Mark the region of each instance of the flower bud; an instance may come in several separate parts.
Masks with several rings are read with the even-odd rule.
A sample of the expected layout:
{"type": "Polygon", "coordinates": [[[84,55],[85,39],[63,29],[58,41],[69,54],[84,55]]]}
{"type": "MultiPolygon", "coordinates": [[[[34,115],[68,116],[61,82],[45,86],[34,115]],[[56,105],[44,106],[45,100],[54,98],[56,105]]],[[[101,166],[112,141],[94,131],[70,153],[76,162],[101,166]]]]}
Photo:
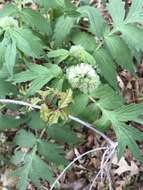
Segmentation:
{"type": "Polygon", "coordinates": [[[75,66],[72,66],[67,69],[67,74],[66,72],[67,78],[72,87],[76,89],[76,88],[85,93],[89,93],[93,91],[95,89],[100,85],[100,79],[98,75],[92,66],[88,64],[82,63],[75,66]]]}

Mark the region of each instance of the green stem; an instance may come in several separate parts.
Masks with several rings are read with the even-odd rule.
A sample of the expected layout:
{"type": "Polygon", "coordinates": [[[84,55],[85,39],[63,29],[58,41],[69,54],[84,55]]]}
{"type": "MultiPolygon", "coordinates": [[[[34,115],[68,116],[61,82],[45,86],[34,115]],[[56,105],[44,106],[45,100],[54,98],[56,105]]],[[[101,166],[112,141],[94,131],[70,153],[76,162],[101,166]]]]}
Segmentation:
{"type": "Polygon", "coordinates": [[[46,128],[44,128],[41,132],[39,138],[41,139],[43,136],[46,130],[46,128]]]}
{"type": "Polygon", "coordinates": [[[106,38],[114,34],[114,33],[119,31],[118,28],[113,28],[115,29],[112,29],[110,33],[106,36],[104,38],[98,45],[96,49],[94,50],[93,54],[94,54],[101,48],[104,43],[106,38]]]}

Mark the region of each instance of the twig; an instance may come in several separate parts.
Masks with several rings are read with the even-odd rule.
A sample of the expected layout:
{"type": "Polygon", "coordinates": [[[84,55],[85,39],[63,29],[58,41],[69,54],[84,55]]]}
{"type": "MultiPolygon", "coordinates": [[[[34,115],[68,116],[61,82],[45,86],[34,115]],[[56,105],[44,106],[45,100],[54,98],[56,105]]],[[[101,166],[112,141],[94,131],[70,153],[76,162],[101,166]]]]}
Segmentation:
{"type": "Polygon", "coordinates": [[[112,163],[113,158],[116,152],[116,149],[114,149],[114,151],[107,166],[106,168],[106,172],[109,184],[109,190],[113,190],[112,183],[111,175],[110,174],[112,163]]]}
{"type": "Polygon", "coordinates": [[[35,109],[41,109],[41,106],[35,105],[22,101],[7,99],[0,99],[0,103],[11,104],[21,105],[24,106],[29,107],[35,109]]]}
{"type": "Polygon", "coordinates": [[[68,169],[77,161],[86,155],[87,155],[94,152],[106,149],[109,147],[101,147],[99,148],[93,149],[82,154],[77,157],[71,162],[69,164],[62,172],[57,178],[53,184],[52,185],[50,189],[50,190],[54,190],[53,189],[55,186],[59,181],[68,169]]]}
{"type": "MultiPolygon", "coordinates": [[[[106,171],[106,175],[108,178],[109,184],[109,188],[110,190],[114,189],[112,187],[112,182],[111,177],[109,172],[111,168],[111,166],[110,164],[111,164],[111,161],[116,151],[117,143],[114,148],[111,148],[108,156],[106,160],[104,162],[105,157],[104,155],[105,155],[104,153],[102,159],[101,164],[101,166],[99,171],[95,177],[89,189],[90,190],[92,190],[93,187],[98,177],[98,176],[102,174],[103,176],[102,172],[105,171],[106,171]],[[110,166],[110,168],[109,166],[108,168],[109,164],[110,166]],[[110,162],[109,161],[110,159],[110,162]]],[[[104,152],[105,153],[107,150],[104,152]]]]}
{"type": "Polygon", "coordinates": [[[109,155],[109,149],[107,149],[104,153],[102,157],[101,164],[100,163],[101,172],[100,177],[101,175],[101,181],[103,181],[104,169],[106,169],[102,167],[105,161],[105,159],[108,152],[109,155]]]}
{"type": "MultiPolygon", "coordinates": [[[[101,136],[113,147],[115,146],[115,143],[103,133],[99,131],[93,127],[92,126],[92,125],[74,116],[70,115],[69,114],[69,119],[70,119],[83,125],[87,128],[90,129],[101,136]]],[[[0,99],[0,103],[11,104],[13,104],[25,106],[35,109],[41,109],[41,106],[35,105],[22,101],[7,99],[0,99]]]]}
{"type": "Polygon", "coordinates": [[[82,120],[76,117],[69,115],[69,117],[70,119],[79,123],[85,126],[87,126],[85,127],[90,129],[101,136],[113,147],[115,146],[115,142],[113,141],[109,138],[103,133],[99,131],[93,127],[92,126],[92,125],[86,122],[85,122],[82,120]]]}

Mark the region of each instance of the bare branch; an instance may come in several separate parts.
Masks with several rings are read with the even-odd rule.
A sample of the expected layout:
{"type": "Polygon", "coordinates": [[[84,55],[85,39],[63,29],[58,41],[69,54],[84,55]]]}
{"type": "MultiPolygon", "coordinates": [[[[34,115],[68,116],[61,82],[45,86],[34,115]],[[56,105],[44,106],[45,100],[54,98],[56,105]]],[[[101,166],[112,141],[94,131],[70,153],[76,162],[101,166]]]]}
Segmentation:
{"type": "MultiPolygon", "coordinates": [[[[80,119],[74,116],[70,115],[69,114],[69,119],[70,119],[83,125],[87,128],[90,129],[101,136],[113,147],[115,146],[115,142],[114,142],[103,133],[99,131],[93,127],[92,126],[92,125],[84,121],[83,121],[80,119]]],[[[0,103],[9,104],[13,104],[20,105],[28,107],[35,109],[39,109],[40,111],[41,107],[42,106],[35,105],[22,101],[7,99],[0,99],[0,103]]]]}
{"type": "Polygon", "coordinates": [[[55,186],[59,181],[68,169],[77,161],[86,155],[87,155],[94,152],[107,149],[109,147],[102,147],[94,149],[93,149],[82,154],[77,157],[71,162],[69,164],[57,178],[51,187],[50,190],[54,190],[53,189],[55,186]]]}
{"type": "Polygon", "coordinates": [[[7,99],[0,99],[0,103],[9,104],[13,104],[20,105],[28,107],[35,109],[41,109],[41,106],[35,105],[22,101],[7,99]]]}
{"type": "Polygon", "coordinates": [[[104,152],[101,162],[101,166],[99,171],[95,177],[89,189],[89,190],[93,190],[92,189],[99,175],[103,176],[103,173],[101,172],[104,172],[108,179],[109,183],[109,188],[110,190],[114,189],[112,187],[112,182],[110,174],[111,167],[111,163],[115,153],[116,152],[117,144],[116,145],[114,148],[110,148],[110,152],[109,152],[107,157],[105,161],[104,162],[105,156],[105,152],[107,153],[107,150],[104,152]]]}
{"type": "Polygon", "coordinates": [[[114,142],[103,133],[93,127],[92,126],[92,125],[86,122],[85,122],[82,120],[76,117],[69,115],[69,117],[70,119],[83,125],[87,127],[86,128],[90,129],[101,136],[113,147],[115,146],[115,142],[114,142]]]}

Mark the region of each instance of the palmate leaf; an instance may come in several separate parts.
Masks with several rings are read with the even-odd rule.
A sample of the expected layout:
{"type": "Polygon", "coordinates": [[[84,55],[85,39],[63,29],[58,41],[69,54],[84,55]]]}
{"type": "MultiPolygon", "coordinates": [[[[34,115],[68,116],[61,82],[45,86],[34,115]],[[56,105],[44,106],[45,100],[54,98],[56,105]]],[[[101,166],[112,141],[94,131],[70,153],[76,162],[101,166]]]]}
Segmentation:
{"type": "Polygon", "coordinates": [[[58,165],[62,164],[66,164],[67,163],[64,158],[63,155],[64,153],[61,147],[55,144],[50,143],[40,139],[36,138],[33,133],[29,132],[25,130],[20,130],[16,136],[14,140],[14,143],[19,146],[25,148],[34,148],[36,145],[36,150],[40,155],[44,156],[47,161],[55,163],[58,165]]]}
{"type": "Polygon", "coordinates": [[[31,181],[35,186],[40,187],[41,183],[41,179],[43,181],[47,180],[50,182],[52,182],[53,173],[52,172],[49,168],[47,164],[42,160],[41,160],[39,156],[36,155],[36,149],[34,148],[31,152],[25,155],[21,153],[17,152],[18,155],[15,155],[12,159],[12,163],[16,165],[19,164],[21,164],[21,166],[17,169],[10,175],[19,177],[19,180],[17,184],[17,189],[22,190],[26,190],[27,188],[28,183],[31,181]]]}
{"type": "Polygon", "coordinates": [[[112,59],[112,58],[106,49],[100,48],[96,53],[95,51],[94,55],[98,69],[99,69],[102,76],[108,81],[110,85],[116,89],[117,89],[117,82],[116,75],[117,77],[116,71],[116,67],[112,59]]]}
{"type": "Polygon", "coordinates": [[[142,10],[143,6],[143,1],[141,0],[133,0],[132,3],[131,8],[130,6],[129,12],[125,21],[127,23],[133,23],[137,22],[142,23],[143,21],[143,8],[142,10]]]}
{"type": "Polygon", "coordinates": [[[26,9],[22,9],[21,16],[21,17],[23,21],[34,29],[36,29],[45,34],[50,35],[51,33],[51,27],[48,21],[49,20],[44,17],[38,12],[31,9],[25,8],[26,9]]]}
{"type": "Polygon", "coordinates": [[[113,36],[108,36],[105,40],[105,42],[114,60],[125,69],[131,72],[132,73],[134,72],[133,57],[131,51],[125,42],[119,37],[114,35],[115,36],[111,35],[113,36]]]}
{"type": "Polygon", "coordinates": [[[130,149],[134,156],[136,158],[143,162],[143,156],[142,156],[139,148],[137,144],[136,145],[136,141],[143,141],[143,133],[142,133],[137,129],[131,126],[127,125],[126,124],[121,122],[118,122],[113,124],[113,127],[116,133],[117,139],[119,144],[118,149],[118,153],[119,159],[122,157],[126,148],[126,146],[130,149]]]}
{"type": "Polygon", "coordinates": [[[142,114],[143,106],[142,104],[137,104],[123,105],[123,100],[122,102],[119,96],[120,95],[115,94],[115,92],[107,86],[103,86],[99,87],[95,92],[93,92],[92,96],[96,99],[97,103],[96,104],[100,109],[102,113],[102,116],[94,122],[99,129],[101,130],[105,130],[110,126],[112,126],[116,134],[119,146],[119,157],[120,159],[123,155],[126,148],[127,147],[129,148],[135,157],[136,158],[143,161],[143,157],[140,152],[138,145],[137,146],[136,141],[143,141],[143,133],[141,132],[137,129],[131,126],[126,124],[125,122],[133,121],[139,118],[140,115],[142,114]],[[111,109],[111,107],[115,102],[116,106],[111,109]]]}
{"type": "Polygon", "coordinates": [[[102,16],[99,11],[95,8],[90,6],[81,6],[78,10],[81,14],[81,18],[83,17],[87,17],[89,20],[89,31],[96,35],[98,37],[102,37],[105,31],[107,26],[102,16]]]}
{"type": "Polygon", "coordinates": [[[74,26],[75,22],[75,18],[73,17],[66,16],[62,15],[64,16],[60,16],[57,21],[54,29],[54,33],[53,38],[56,44],[60,44],[59,45],[67,38],[71,31],[74,26]]]}
{"type": "Polygon", "coordinates": [[[56,65],[49,64],[48,67],[47,67],[40,65],[33,64],[29,64],[28,66],[28,70],[25,71],[14,75],[12,79],[15,83],[20,83],[30,81],[32,81],[31,85],[28,91],[28,94],[31,95],[35,93],[39,90],[51,80],[54,78],[59,77],[57,76],[61,74],[61,69],[56,65]]]}
{"type": "Polygon", "coordinates": [[[46,180],[50,182],[52,182],[53,173],[52,172],[49,168],[47,162],[45,162],[37,155],[40,154],[46,161],[55,163],[59,165],[62,164],[62,165],[67,163],[64,158],[62,149],[58,145],[46,142],[46,141],[36,138],[32,133],[22,129],[23,130],[19,131],[14,140],[15,144],[21,147],[30,149],[29,150],[29,151],[25,153],[24,152],[16,151],[14,156],[12,157],[11,162],[17,166],[17,169],[11,175],[19,177],[19,180],[17,184],[17,189],[24,190],[26,190],[28,185],[30,181],[37,187],[40,187],[41,183],[42,182],[46,180]]]}
{"type": "Polygon", "coordinates": [[[108,5],[107,8],[112,18],[113,22],[114,25],[116,26],[120,26],[122,23],[123,25],[123,23],[125,16],[125,10],[124,5],[125,3],[121,0],[110,0],[108,5]]]}

